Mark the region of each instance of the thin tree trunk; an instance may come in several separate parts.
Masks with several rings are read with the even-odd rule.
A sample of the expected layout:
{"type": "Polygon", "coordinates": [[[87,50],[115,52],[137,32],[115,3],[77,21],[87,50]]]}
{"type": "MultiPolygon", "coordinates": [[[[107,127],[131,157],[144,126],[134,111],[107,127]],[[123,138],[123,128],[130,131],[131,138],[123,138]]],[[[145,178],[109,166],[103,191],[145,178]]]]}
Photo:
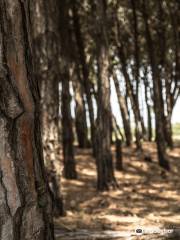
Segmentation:
{"type": "Polygon", "coordinates": [[[122,143],[120,139],[116,139],[116,170],[121,171],[123,170],[122,154],[122,143]]]}
{"type": "Polygon", "coordinates": [[[52,219],[52,212],[50,196],[44,168],[41,140],[39,113],[39,97],[37,83],[34,78],[32,69],[31,39],[29,21],[29,1],[24,2],[15,0],[13,2],[9,0],[0,0],[0,81],[0,142],[0,223],[0,240],[49,240],[54,239],[52,219]]]}
{"type": "Polygon", "coordinates": [[[59,22],[60,20],[60,25],[61,47],[61,70],[62,92],[62,114],[63,148],[64,170],[64,174],[65,178],[70,179],[77,179],[76,165],[74,155],[73,139],[74,140],[73,134],[72,121],[70,103],[71,103],[70,86],[70,61],[71,63],[70,55],[69,50],[68,52],[70,40],[69,39],[69,9],[68,2],[64,0],[63,0],[59,2],[60,13],[61,11],[59,22]]]}
{"type": "Polygon", "coordinates": [[[97,163],[98,179],[97,186],[99,190],[108,190],[110,186],[116,187],[116,183],[113,166],[112,159],[110,137],[110,110],[111,112],[110,103],[110,84],[108,70],[109,65],[108,54],[108,46],[106,32],[106,22],[105,7],[104,2],[101,0],[97,2],[97,13],[98,17],[96,21],[97,27],[97,34],[96,38],[97,50],[98,74],[98,107],[97,130],[97,154],[96,159],[97,157],[97,163]]]}
{"type": "Polygon", "coordinates": [[[166,37],[166,33],[165,16],[162,4],[163,4],[163,0],[159,0],[157,1],[158,13],[158,26],[157,31],[159,43],[159,48],[158,46],[159,54],[159,65],[161,66],[160,71],[161,80],[164,76],[165,80],[165,86],[162,86],[162,80],[160,81],[161,85],[160,84],[162,93],[164,87],[166,91],[166,94],[167,113],[165,113],[165,106],[163,96],[161,102],[162,109],[164,109],[164,114],[163,118],[164,124],[164,129],[165,139],[168,146],[172,148],[173,146],[172,134],[171,123],[171,118],[173,105],[171,99],[171,79],[167,79],[166,75],[165,77],[167,65],[167,56],[166,52],[167,44],[166,37]]]}
{"type": "Polygon", "coordinates": [[[86,103],[84,97],[85,92],[84,89],[84,85],[83,83],[81,70],[80,63],[81,65],[80,60],[78,54],[78,48],[76,42],[75,36],[74,35],[74,31],[73,27],[71,27],[70,32],[70,44],[75,46],[71,51],[70,55],[71,57],[71,64],[72,68],[71,75],[72,83],[74,94],[75,104],[76,102],[75,111],[75,122],[77,138],[78,144],[80,148],[86,148],[90,146],[90,143],[88,139],[88,129],[87,125],[86,108],[86,103]]]}
{"type": "Polygon", "coordinates": [[[138,19],[136,9],[136,2],[135,0],[131,0],[131,4],[133,13],[133,29],[134,45],[134,53],[135,69],[135,73],[136,89],[136,98],[138,102],[139,100],[138,101],[139,98],[139,86],[140,80],[139,71],[140,67],[139,50],[139,38],[138,23],[138,19]]]}
{"type": "MultiPolygon", "coordinates": [[[[78,144],[80,148],[86,148],[89,146],[88,137],[88,132],[86,116],[85,101],[83,97],[83,88],[81,82],[81,80],[77,79],[77,77],[80,78],[80,73],[76,73],[80,71],[77,69],[76,72],[74,71],[73,87],[74,91],[74,96],[76,105],[75,108],[75,120],[76,130],[77,134],[78,144]]],[[[74,67],[76,68],[78,68],[78,66],[74,67]]],[[[75,64],[77,64],[76,62],[75,64]]]]}
{"type": "Polygon", "coordinates": [[[131,145],[132,141],[132,136],[130,124],[130,121],[127,108],[126,105],[125,99],[121,92],[119,83],[116,73],[113,73],[113,78],[115,86],[117,96],[120,110],[123,122],[124,129],[126,140],[126,145],[129,146],[131,145]]]}
{"type": "Polygon", "coordinates": [[[160,166],[168,170],[170,169],[170,168],[166,152],[166,143],[164,134],[163,121],[163,115],[161,107],[161,96],[162,92],[160,90],[160,79],[158,71],[157,64],[154,51],[154,47],[149,27],[147,11],[146,6],[146,0],[143,0],[142,9],[143,17],[145,25],[147,43],[148,47],[148,52],[151,66],[153,82],[153,89],[154,97],[153,95],[154,105],[155,114],[156,130],[156,140],[157,144],[158,156],[160,166]]]}
{"type": "Polygon", "coordinates": [[[145,98],[147,110],[147,117],[148,133],[148,140],[151,141],[152,141],[152,127],[151,112],[151,107],[149,103],[148,90],[150,91],[148,82],[147,69],[145,69],[144,74],[144,79],[143,77],[145,89],[145,98]]]}
{"type": "Polygon", "coordinates": [[[120,127],[117,122],[116,118],[112,113],[112,118],[114,130],[116,139],[119,138],[117,139],[121,138],[122,143],[124,141],[124,137],[121,131],[120,127]]]}
{"type": "Polygon", "coordinates": [[[73,15],[73,19],[74,29],[77,45],[79,54],[79,58],[82,68],[83,82],[84,88],[86,95],[89,113],[91,128],[91,138],[93,150],[93,154],[95,157],[96,153],[96,135],[95,131],[96,129],[95,125],[94,112],[93,103],[91,93],[91,86],[89,77],[89,73],[86,60],[85,53],[85,48],[83,39],[81,31],[80,21],[78,12],[77,8],[77,4],[76,0],[74,0],[72,4],[73,15]]]}

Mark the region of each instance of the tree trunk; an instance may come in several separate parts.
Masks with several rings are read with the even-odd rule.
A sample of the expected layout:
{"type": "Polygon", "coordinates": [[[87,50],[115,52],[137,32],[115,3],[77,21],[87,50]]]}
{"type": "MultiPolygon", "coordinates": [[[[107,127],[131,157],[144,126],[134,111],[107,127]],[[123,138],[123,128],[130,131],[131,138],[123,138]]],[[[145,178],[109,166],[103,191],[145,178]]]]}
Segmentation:
{"type": "Polygon", "coordinates": [[[164,107],[164,114],[163,118],[164,124],[164,133],[166,142],[169,147],[173,147],[172,133],[171,124],[171,118],[173,105],[171,99],[171,79],[167,79],[168,73],[166,73],[167,63],[167,49],[166,30],[166,26],[165,22],[166,18],[163,7],[163,2],[162,0],[158,0],[157,2],[158,14],[158,26],[157,30],[158,40],[159,45],[158,46],[158,57],[159,65],[161,66],[160,71],[160,75],[161,79],[160,83],[162,93],[165,87],[166,93],[166,94],[167,114],[166,115],[164,100],[162,96],[162,102],[161,100],[162,106],[162,110],[164,107]],[[165,78],[165,86],[163,86],[162,81],[163,78],[165,78]]]}
{"type": "Polygon", "coordinates": [[[72,71],[71,75],[75,102],[76,106],[75,107],[75,121],[77,137],[78,144],[80,148],[86,148],[90,146],[90,144],[88,138],[88,131],[86,113],[86,105],[84,97],[84,88],[81,71],[80,67],[80,63],[78,55],[78,50],[76,44],[75,37],[73,33],[73,31],[71,31],[70,44],[75,45],[71,52],[72,67],[72,71]]]}
{"type": "Polygon", "coordinates": [[[164,131],[166,143],[167,143],[168,147],[173,148],[173,144],[172,133],[172,129],[171,118],[172,116],[169,112],[166,117],[165,115],[165,121],[164,119],[165,125],[165,131],[164,131]]]}
{"type": "Polygon", "coordinates": [[[0,105],[0,197],[0,240],[49,240],[54,239],[52,219],[52,212],[50,196],[44,168],[41,140],[39,113],[39,98],[37,84],[34,78],[32,70],[31,37],[29,33],[30,28],[29,23],[29,1],[24,2],[20,1],[0,0],[0,96],[1,100],[0,105]]]}
{"type": "Polygon", "coordinates": [[[86,60],[85,52],[85,48],[83,39],[80,26],[80,21],[77,9],[77,4],[75,0],[74,0],[72,4],[73,16],[73,22],[75,35],[78,49],[79,55],[79,60],[81,64],[82,68],[83,82],[85,92],[87,100],[88,107],[90,120],[91,128],[91,138],[93,150],[93,154],[95,157],[96,153],[96,135],[95,131],[96,131],[94,115],[94,111],[92,98],[91,93],[91,86],[89,77],[89,73],[86,60]]]}
{"type": "Polygon", "coordinates": [[[116,170],[121,171],[123,170],[122,155],[122,144],[121,140],[117,139],[116,140],[116,170]]]}
{"type": "Polygon", "coordinates": [[[64,0],[63,0],[59,2],[60,13],[61,11],[59,22],[60,20],[60,25],[61,47],[61,69],[62,91],[62,113],[63,147],[64,169],[64,174],[65,178],[70,179],[77,179],[76,166],[74,155],[74,152],[73,139],[74,141],[72,123],[71,111],[70,102],[71,104],[70,85],[70,54],[68,50],[69,48],[70,39],[69,32],[69,9],[68,2],[64,0]]]}
{"type": "Polygon", "coordinates": [[[97,2],[97,14],[98,18],[96,19],[97,31],[96,41],[97,47],[98,76],[98,106],[97,129],[97,157],[96,155],[97,163],[98,179],[97,186],[99,190],[108,190],[110,186],[116,187],[116,181],[114,175],[114,171],[113,167],[111,150],[110,135],[110,115],[111,111],[110,104],[110,83],[108,73],[109,62],[108,57],[108,46],[106,32],[106,24],[105,7],[104,2],[101,0],[97,2]]]}
{"type": "MultiPolygon", "coordinates": [[[[56,162],[59,158],[59,145],[60,141],[59,136],[59,92],[59,76],[60,70],[58,58],[59,56],[59,33],[58,24],[59,10],[57,6],[57,2],[53,0],[41,1],[43,0],[32,0],[31,3],[31,16],[33,39],[33,44],[32,44],[35,63],[35,71],[36,77],[39,81],[41,97],[41,113],[43,134],[43,138],[44,154],[46,166],[49,172],[54,172],[54,169],[51,169],[52,166],[56,166],[56,162]]],[[[59,196],[60,202],[55,206],[56,212],[55,214],[57,215],[62,212],[62,205],[59,209],[59,207],[62,202],[59,191],[59,196]]],[[[59,187],[60,192],[60,180],[58,170],[56,170],[57,176],[56,182],[59,187]]],[[[53,203],[57,204],[57,200],[53,203]]]]}
{"type": "Polygon", "coordinates": [[[117,96],[119,105],[122,118],[123,122],[124,129],[126,140],[126,145],[129,146],[131,145],[132,141],[132,136],[130,124],[130,121],[127,108],[126,106],[125,99],[121,92],[119,83],[116,73],[113,73],[113,78],[115,86],[117,96]]]}
{"type": "Polygon", "coordinates": [[[146,35],[148,50],[149,57],[151,66],[153,82],[153,91],[154,97],[153,95],[154,105],[155,114],[156,130],[156,138],[158,154],[158,158],[160,166],[168,170],[170,170],[170,168],[166,152],[166,143],[164,134],[163,119],[163,115],[161,107],[161,96],[162,92],[160,90],[160,78],[157,66],[158,66],[157,62],[156,61],[154,49],[154,45],[152,39],[149,27],[147,11],[146,6],[146,0],[143,0],[142,9],[143,17],[145,25],[146,35]]]}
{"type": "Polygon", "coordinates": [[[148,133],[148,140],[151,141],[152,141],[152,128],[151,113],[151,107],[149,103],[148,90],[150,91],[148,82],[147,69],[145,69],[144,73],[144,77],[143,81],[144,79],[145,93],[145,98],[147,110],[147,117],[148,133]]]}
{"type": "Polygon", "coordinates": [[[117,122],[116,118],[112,113],[112,121],[115,135],[116,139],[119,138],[120,138],[123,143],[124,141],[124,137],[121,131],[120,127],[117,122]]]}
{"type": "Polygon", "coordinates": [[[75,118],[76,130],[77,134],[78,144],[80,148],[87,148],[89,144],[88,145],[88,140],[87,133],[88,133],[86,117],[85,103],[83,97],[82,88],[80,83],[79,83],[77,79],[74,83],[73,81],[75,99],[76,104],[75,111],[75,118]]]}

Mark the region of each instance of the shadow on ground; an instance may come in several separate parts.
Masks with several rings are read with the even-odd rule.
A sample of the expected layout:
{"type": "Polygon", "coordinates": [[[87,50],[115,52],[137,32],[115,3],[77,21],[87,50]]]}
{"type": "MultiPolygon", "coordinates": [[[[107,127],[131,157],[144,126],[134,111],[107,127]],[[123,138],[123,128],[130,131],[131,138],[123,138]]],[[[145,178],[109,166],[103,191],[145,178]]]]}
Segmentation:
{"type": "MultiPolygon", "coordinates": [[[[119,231],[127,234],[129,232],[133,233],[137,227],[154,229],[155,227],[161,230],[166,229],[178,229],[180,226],[180,179],[179,175],[180,169],[180,148],[178,147],[168,152],[172,169],[170,173],[163,172],[157,162],[155,143],[145,143],[143,147],[145,152],[152,156],[152,162],[145,162],[142,155],[136,153],[135,148],[123,148],[123,156],[124,172],[116,172],[116,177],[119,184],[119,190],[100,193],[96,191],[96,170],[95,163],[90,150],[82,150],[76,149],[77,157],[76,157],[78,172],[78,180],[68,180],[62,179],[62,190],[64,197],[65,206],[67,214],[64,218],[55,219],[56,228],[60,231],[70,232],[74,232],[74,239],[84,239],[79,237],[75,238],[75,232],[82,231],[87,231],[90,233],[96,232],[103,236],[103,231],[119,231]]],[[[143,236],[137,238],[139,239],[180,239],[180,237],[161,236],[156,234],[154,237],[150,236],[143,236]]],[[[131,239],[137,239],[131,233],[131,239]]],[[[59,238],[62,239],[71,239],[69,235],[69,238],[59,238]]],[[[83,238],[87,240],[92,238],[83,238]]]]}

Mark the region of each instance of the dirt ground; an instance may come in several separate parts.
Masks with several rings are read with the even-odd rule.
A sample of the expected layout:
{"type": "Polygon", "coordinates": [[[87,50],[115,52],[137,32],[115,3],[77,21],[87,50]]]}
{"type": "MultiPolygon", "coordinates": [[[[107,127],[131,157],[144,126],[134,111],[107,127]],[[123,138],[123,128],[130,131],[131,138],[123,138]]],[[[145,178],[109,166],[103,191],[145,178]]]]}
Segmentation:
{"type": "MultiPolygon", "coordinates": [[[[147,232],[153,230],[165,231],[168,229],[175,231],[180,229],[180,147],[177,143],[174,150],[168,150],[168,154],[170,158],[171,172],[165,172],[158,166],[156,154],[156,147],[154,143],[145,143],[143,146],[144,152],[152,156],[152,162],[145,162],[141,154],[135,152],[135,147],[131,148],[123,147],[123,163],[124,171],[115,173],[119,185],[119,189],[101,193],[96,191],[96,171],[95,162],[89,149],[84,150],[76,149],[76,156],[78,175],[78,180],[66,180],[62,177],[62,190],[65,204],[66,216],[59,219],[55,219],[56,228],[61,232],[67,232],[74,233],[74,237],[65,238],[65,234],[57,239],[101,239],[95,236],[92,238],[81,238],[77,233],[83,231],[90,235],[93,233],[100,233],[100,237],[105,233],[112,233],[112,237],[114,231],[119,232],[119,237],[111,238],[116,239],[171,239],[164,231],[164,238],[160,234],[152,235],[148,235],[136,236],[135,229],[140,228],[147,232]],[[129,237],[134,235],[134,238],[129,237]]],[[[174,239],[180,239],[177,235],[174,239]]],[[[111,239],[110,235],[109,237],[103,239],[111,239]]],[[[113,153],[115,148],[112,147],[113,153]]]]}

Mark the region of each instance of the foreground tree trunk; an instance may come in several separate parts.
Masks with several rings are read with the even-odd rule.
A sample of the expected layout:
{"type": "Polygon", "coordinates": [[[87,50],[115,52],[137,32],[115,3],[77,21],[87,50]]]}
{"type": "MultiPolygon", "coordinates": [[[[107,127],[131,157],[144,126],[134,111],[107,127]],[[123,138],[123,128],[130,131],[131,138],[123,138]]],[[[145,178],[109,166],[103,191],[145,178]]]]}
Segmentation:
{"type": "Polygon", "coordinates": [[[59,6],[61,14],[60,15],[60,26],[61,48],[61,69],[62,91],[62,115],[63,147],[64,169],[64,174],[65,178],[70,179],[77,179],[76,166],[74,155],[74,150],[73,141],[74,141],[72,124],[71,109],[70,105],[71,101],[70,88],[70,55],[68,50],[70,41],[69,40],[69,9],[68,2],[64,0],[63,0],[59,2],[59,6]]]}
{"type": "Polygon", "coordinates": [[[49,240],[53,239],[52,211],[50,197],[44,169],[40,131],[39,110],[39,98],[37,84],[34,79],[32,70],[31,45],[31,41],[29,33],[29,1],[20,1],[0,0],[0,14],[1,18],[0,25],[0,121],[0,209],[0,240],[49,240]]]}
{"type": "Polygon", "coordinates": [[[97,51],[98,73],[98,107],[97,130],[97,157],[96,155],[97,163],[98,179],[97,186],[99,190],[107,190],[111,187],[116,187],[116,181],[114,175],[114,171],[113,167],[111,150],[110,135],[110,119],[111,115],[110,100],[110,83],[108,75],[109,60],[108,59],[108,46],[106,32],[106,15],[105,11],[106,11],[104,2],[101,0],[97,4],[97,16],[98,14],[97,23],[97,37],[96,41],[97,45],[97,51]]]}
{"type": "Polygon", "coordinates": [[[62,202],[60,191],[60,179],[58,171],[51,168],[57,166],[57,162],[59,157],[59,146],[60,142],[59,131],[60,133],[59,124],[59,78],[60,70],[58,58],[59,58],[59,28],[58,30],[59,22],[58,23],[59,10],[56,1],[52,0],[43,1],[41,0],[31,0],[31,16],[33,39],[33,51],[35,63],[35,74],[40,86],[41,100],[41,116],[42,122],[43,136],[44,156],[47,169],[49,173],[57,173],[53,175],[54,181],[56,177],[56,183],[58,186],[58,199],[56,196],[56,201],[54,201],[55,207],[55,212],[56,216],[62,214],[62,210],[63,206],[59,206],[63,203],[62,202]]]}

